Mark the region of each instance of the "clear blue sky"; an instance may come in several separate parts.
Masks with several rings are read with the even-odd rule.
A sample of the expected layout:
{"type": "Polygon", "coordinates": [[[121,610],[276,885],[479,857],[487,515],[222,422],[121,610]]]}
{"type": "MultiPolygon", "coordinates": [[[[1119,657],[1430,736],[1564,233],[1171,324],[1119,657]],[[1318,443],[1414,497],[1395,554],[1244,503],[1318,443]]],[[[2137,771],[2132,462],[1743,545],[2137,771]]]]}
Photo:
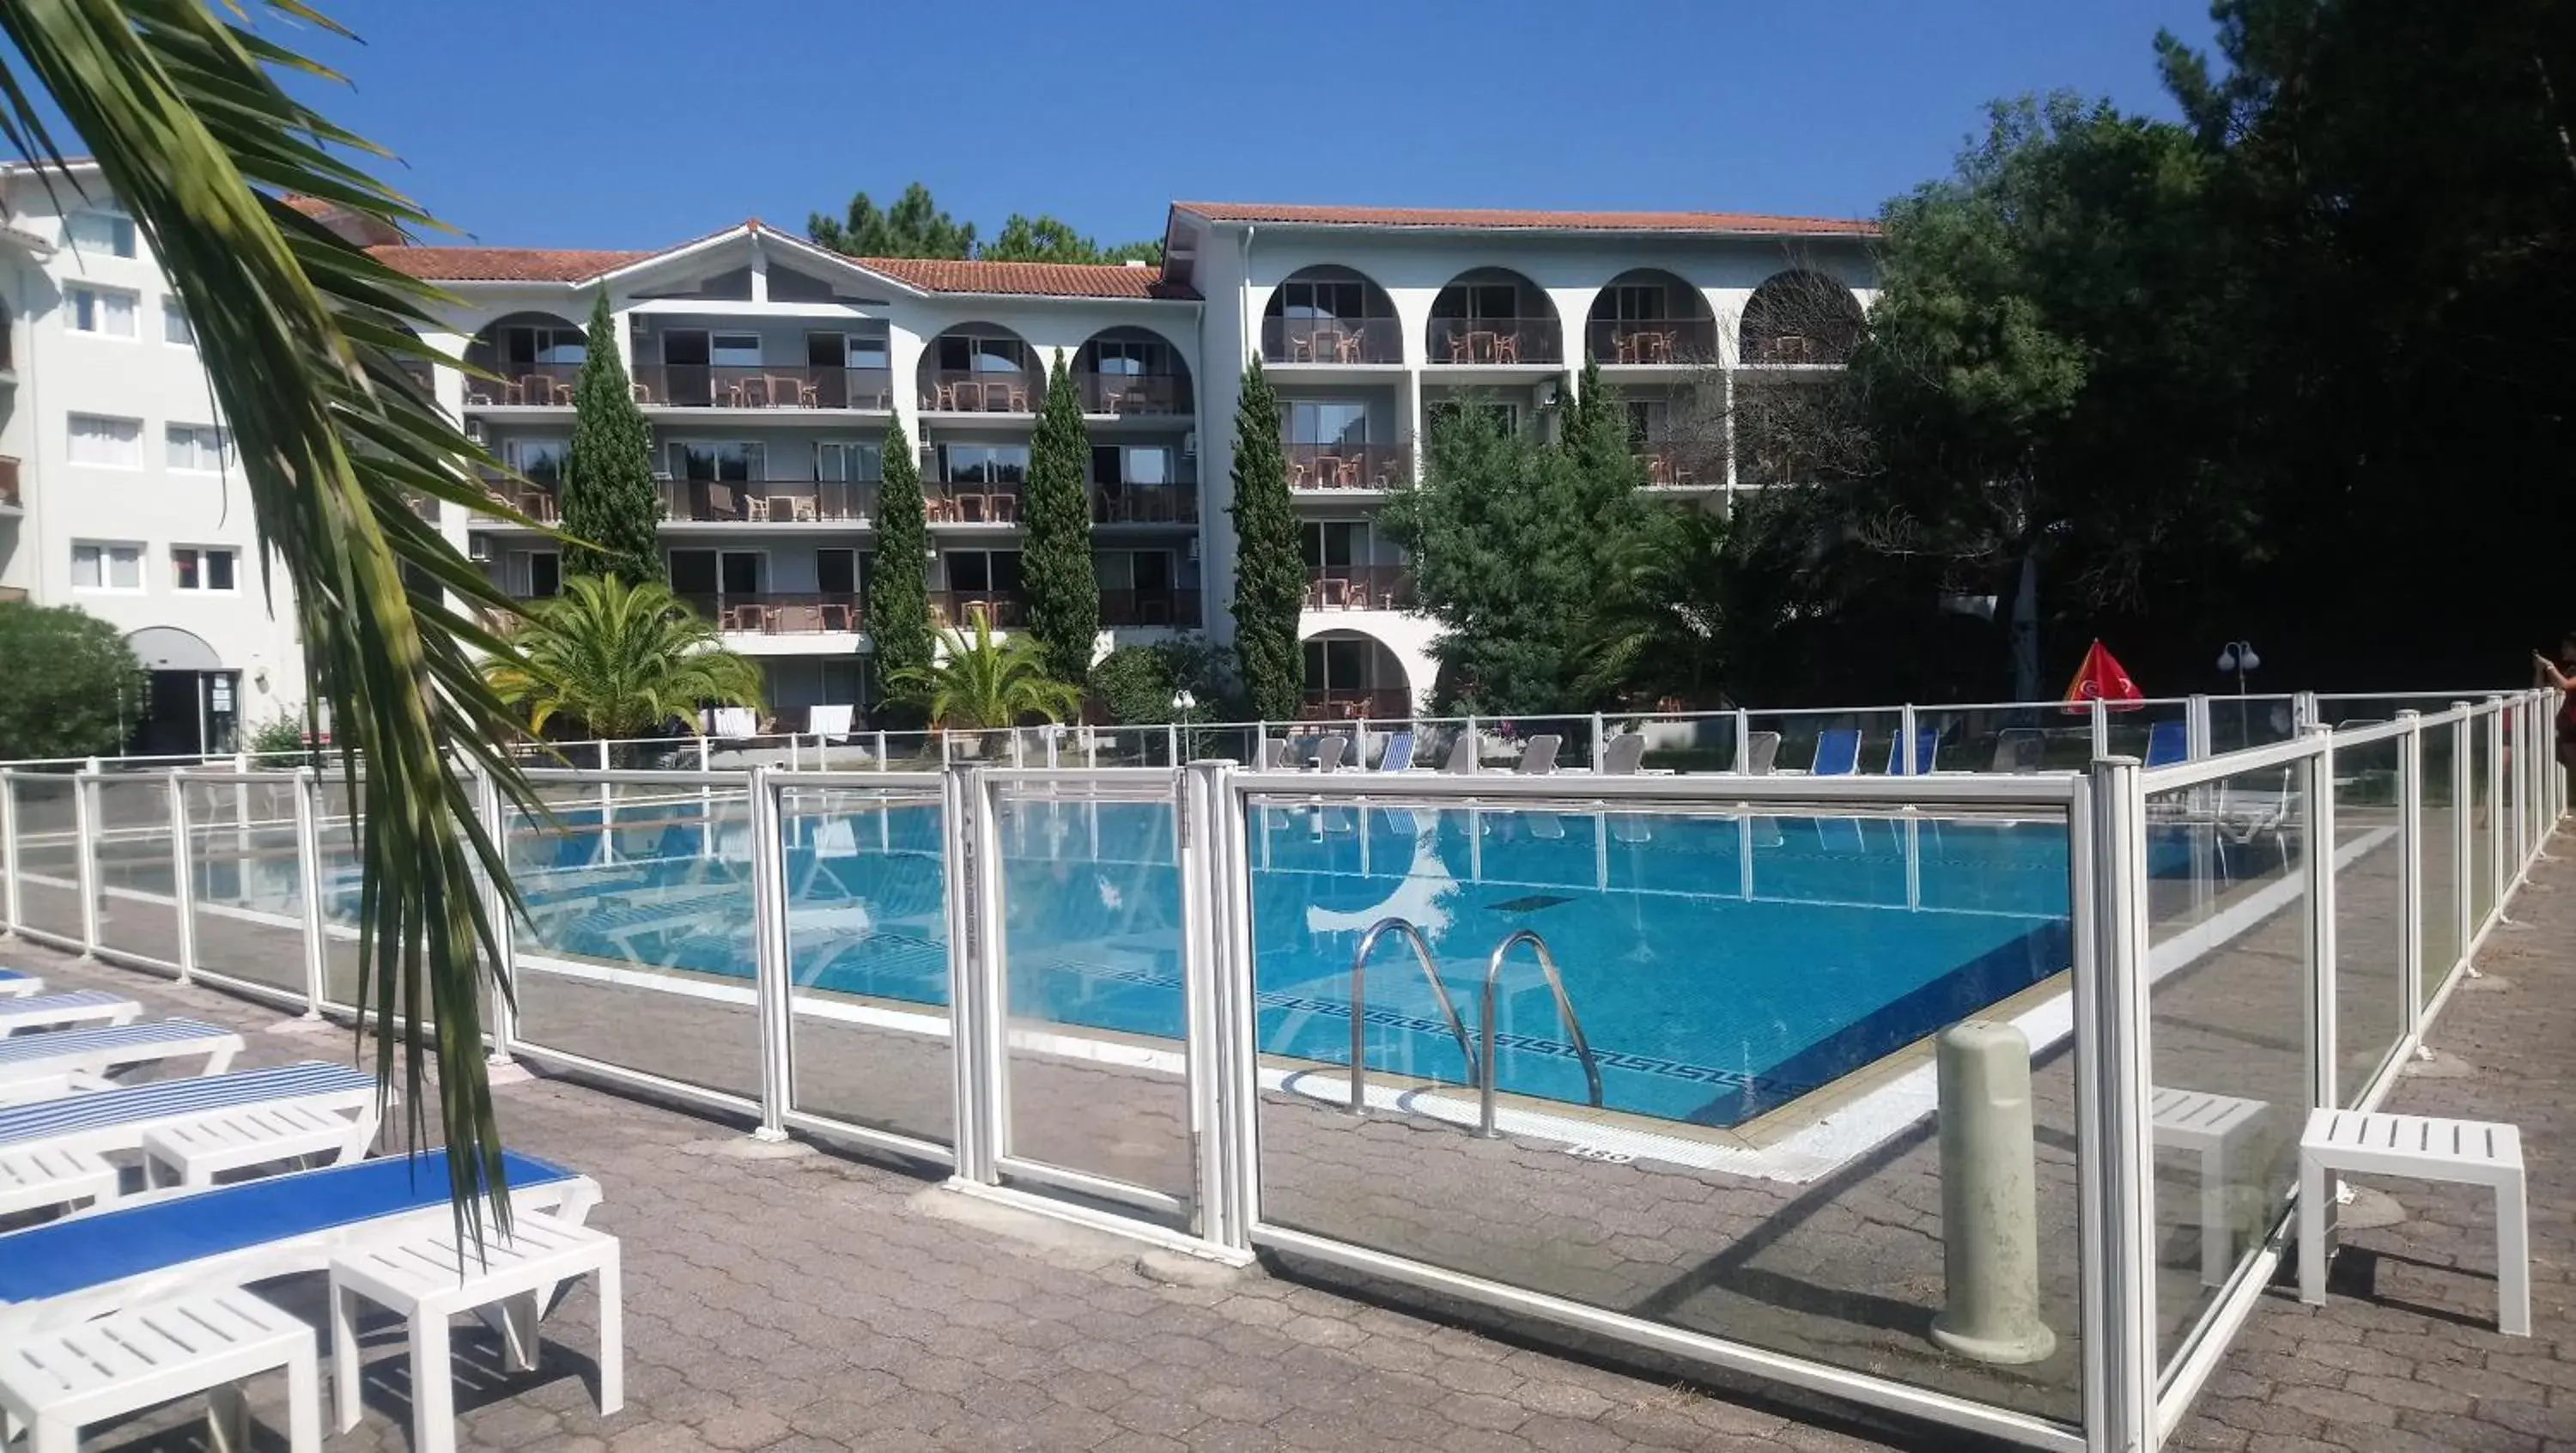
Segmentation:
{"type": "Polygon", "coordinates": [[[988,238],[1008,211],[1052,212],[1107,242],[1157,234],[1173,198],[1378,204],[1735,209],[1851,216],[1946,168],[1990,98],[2062,87],[2165,115],[2150,43],[2160,24],[2205,45],[2207,0],[1374,0],[1203,0],[1182,4],[1041,0],[678,3],[674,0],[325,0],[366,44],[314,46],[356,83],[354,92],[317,93],[332,115],[403,157],[393,181],[477,240],[498,245],[655,247],[753,216],[794,228],[864,188],[884,203],[915,178],[988,238]]]}

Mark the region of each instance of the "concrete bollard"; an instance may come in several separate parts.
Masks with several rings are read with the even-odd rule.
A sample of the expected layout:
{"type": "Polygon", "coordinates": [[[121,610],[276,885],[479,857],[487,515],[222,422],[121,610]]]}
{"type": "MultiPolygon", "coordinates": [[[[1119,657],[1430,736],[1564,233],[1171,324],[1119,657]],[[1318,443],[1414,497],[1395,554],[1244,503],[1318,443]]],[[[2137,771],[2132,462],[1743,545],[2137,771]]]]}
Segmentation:
{"type": "Polygon", "coordinates": [[[2039,1316],[2035,1147],[2029,1041],[2010,1024],[1971,1020],[1945,1028],[1937,1038],[1940,1172],[1942,1177],[1946,1305],[1934,1321],[1931,1337],[1946,1350],[1989,1364],[2016,1365],[2042,1361],[2053,1353],[2056,1338],[2039,1316]]]}

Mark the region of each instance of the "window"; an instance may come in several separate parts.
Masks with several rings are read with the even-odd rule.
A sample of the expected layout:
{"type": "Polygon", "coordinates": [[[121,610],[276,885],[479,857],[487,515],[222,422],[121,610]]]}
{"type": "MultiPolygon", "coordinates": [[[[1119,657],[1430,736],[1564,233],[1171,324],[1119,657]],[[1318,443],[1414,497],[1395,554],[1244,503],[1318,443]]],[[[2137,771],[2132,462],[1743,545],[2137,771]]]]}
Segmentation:
{"type": "Polygon", "coordinates": [[[1173,483],[1172,450],[1159,446],[1095,446],[1092,450],[1093,483],[1136,486],[1161,486],[1173,483]]]}
{"type": "Polygon", "coordinates": [[[1093,352],[1092,371],[1103,376],[1134,377],[1166,374],[1172,371],[1167,363],[1165,345],[1155,341],[1110,339],[1097,341],[1088,345],[1093,352]]]}
{"type": "Polygon", "coordinates": [[[941,482],[1019,485],[1024,481],[1029,465],[1030,449],[1024,445],[953,445],[939,445],[938,458],[941,482]]]}
{"type": "Polygon", "coordinates": [[[527,325],[514,325],[504,329],[502,335],[504,372],[547,364],[578,365],[586,359],[586,333],[576,328],[527,325]]]}
{"type": "Polygon", "coordinates": [[[74,414],[69,418],[69,460],[74,463],[130,468],[141,468],[140,443],[142,423],[137,419],[74,414]]]}
{"type": "Polygon", "coordinates": [[[815,478],[825,482],[879,482],[882,478],[882,446],[877,444],[826,441],[816,443],[815,478]]]}
{"type": "Polygon", "coordinates": [[[1660,440],[1664,437],[1667,406],[1663,401],[1627,400],[1625,404],[1630,442],[1635,447],[1660,440]]]}
{"type": "Polygon", "coordinates": [[[1018,339],[950,333],[937,338],[937,367],[952,372],[1011,373],[1028,371],[1028,347],[1018,339]]]}
{"type": "Polygon", "coordinates": [[[76,543],[72,548],[72,583],[74,590],[139,593],[144,589],[142,573],[143,546],[138,543],[76,543]]]}
{"type": "Polygon", "coordinates": [[[758,366],[763,363],[761,338],[758,334],[736,333],[715,333],[710,341],[712,363],[719,366],[758,366]]]}
{"type": "Polygon", "coordinates": [[[1662,283],[1618,284],[1608,290],[1609,316],[1615,320],[1662,321],[1673,316],[1667,311],[1666,289],[1662,283]]]}
{"type": "Polygon", "coordinates": [[[748,597],[762,590],[766,557],[761,551],[720,551],[709,549],[673,549],[667,553],[672,590],[678,595],[700,597],[748,597]]]}
{"type": "Polygon", "coordinates": [[[1353,565],[1363,562],[1369,555],[1369,524],[1355,521],[1308,521],[1303,524],[1305,562],[1310,570],[1330,575],[1346,574],[1353,565]]]}
{"type": "Polygon", "coordinates": [[[815,569],[817,589],[823,594],[847,596],[857,594],[859,576],[856,550],[848,548],[825,548],[815,550],[815,569]]]}
{"type": "Polygon", "coordinates": [[[172,549],[175,588],[184,592],[233,592],[236,587],[237,550],[225,547],[182,547],[172,549]]]}
{"type": "Polygon", "coordinates": [[[1359,402],[1335,401],[1299,401],[1287,406],[1289,443],[1300,445],[1356,445],[1368,442],[1367,405],[1359,402]]]}
{"type": "Polygon", "coordinates": [[[761,443],[740,441],[728,442],[673,441],[667,447],[668,466],[675,479],[699,482],[758,482],[766,479],[765,448],[761,443]]]}
{"type": "Polygon", "coordinates": [[[1281,285],[1279,300],[1283,314],[1288,318],[1358,320],[1370,316],[1367,284],[1355,278],[1346,280],[1327,279],[1290,281],[1281,285]]]}
{"type": "Polygon", "coordinates": [[[194,348],[197,339],[182,302],[176,298],[163,298],[162,309],[165,343],[194,348]]]}
{"type": "Polygon", "coordinates": [[[1022,557],[1020,551],[951,551],[944,556],[951,590],[963,593],[1011,595],[1018,593],[1022,586],[1022,557]]]}
{"type": "Polygon", "coordinates": [[[65,289],[70,325],[75,332],[130,338],[136,336],[136,295],[130,292],[75,285],[65,289]]]}
{"type": "Polygon", "coordinates": [[[136,228],[131,218],[118,213],[98,211],[73,213],[66,221],[66,236],[71,245],[78,250],[103,252],[119,258],[133,258],[137,256],[136,228]]]}
{"type": "Polygon", "coordinates": [[[889,367],[890,359],[887,329],[880,323],[873,330],[851,333],[847,339],[847,367],[861,369],[884,369],[889,367]]]}
{"type": "Polygon", "coordinates": [[[1359,640],[1325,638],[1305,642],[1306,691],[1310,694],[1321,692],[1348,692],[1368,689],[1368,643],[1359,640]]]}
{"type": "Polygon", "coordinates": [[[171,424],[165,426],[166,466],[173,470],[217,472],[231,463],[230,442],[226,431],[213,426],[171,424]]]}
{"type": "Polygon", "coordinates": [[[564,476],[568,452],[568,440],[559,438],[518,438],[504,441],[502,455],[507,466],[537,485],[549,488],[559,486],[564,476]]]}
{"type": "Polygon", "coordinates": [[[559,594],[561,589],[561,559],[559,551],[533,551],[528,554],[527,592],[530,598],[551,598],[559,594]]]}

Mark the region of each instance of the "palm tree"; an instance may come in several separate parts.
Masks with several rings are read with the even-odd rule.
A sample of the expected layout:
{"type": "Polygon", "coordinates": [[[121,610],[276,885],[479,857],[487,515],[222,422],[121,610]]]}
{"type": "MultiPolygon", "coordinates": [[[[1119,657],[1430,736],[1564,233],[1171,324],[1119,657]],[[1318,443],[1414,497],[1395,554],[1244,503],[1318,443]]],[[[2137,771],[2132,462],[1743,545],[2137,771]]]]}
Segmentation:
{"type": "Polygon", "coordinates": [[[1033,637],[1025,634],[997,643],[985,618],[978,615],[971,640],[956,628],[942,631],[940,656],[928,667],[903,668],[889,674],[886,686],[900,697],[922,703],[934,725],[949,729],[1003,728],[1033,716],[1051,722],[1080,712],[1082,689],[1049,676],[1043,650],[1033,637]]]}
{"type": "Polygon", "coordinates": [[[482,1228],[481,1195],[506,1225],[500,1140],[486,1078],[477,990],[498,952],[476,872],[488,872],[516,913],[505,862],[475,817],[473,772],[489,774],[512,801],[535,803],[505,750],[520,731],[477,669],[476,652],[509,653],[478,613],[511,609],[496,587],[411,510],[414,497],[489,509],[473,470],[491,462],[405,373],[403,363],[458,363],[421,345],[445,296],[286,205],[297,194],[401,233],[437,225],[424,211],[371,178],[358,162],[385,155],[292,97],[278,78],[340,79],[278,43],[272,32],[304,25],[346,34],[302,0],[217,7],[202,0],[0,0],[0,132],[66,191],[73,186],[47,117],[57,112],[89,149],[108,189],[129,211],[185,306],[238,454],[261,537],[290,577],[313,701],[327,707],[359,825],[362,863],[360,1021],[377,1032],[377,1070],[390,1082],[399,1049],[414,1144],[427,1141],[428,1104],[435,1102],[460,1220],[482,1228]],[[247,10],[288,23],[255,33],[247,10]],[[434,1101],[422,1096],[435,1057],[434,1101]]]}
{"type": "Polygon", "coordinates": [[[657,581],[631,585],[613,576],[569,579],[563,594],[537,608],[526,625],[512,636],[518,656],[487,662],[484,679],[503,700],[526,711],[530,730],[541,733],[556,719],[575,719],[593,736],[614,739],[657,734],[676,718],[696,729],[696,710],[701,704],[759,707],[762,675],[756,662],[723,647],[718,632],[657,581]]]}

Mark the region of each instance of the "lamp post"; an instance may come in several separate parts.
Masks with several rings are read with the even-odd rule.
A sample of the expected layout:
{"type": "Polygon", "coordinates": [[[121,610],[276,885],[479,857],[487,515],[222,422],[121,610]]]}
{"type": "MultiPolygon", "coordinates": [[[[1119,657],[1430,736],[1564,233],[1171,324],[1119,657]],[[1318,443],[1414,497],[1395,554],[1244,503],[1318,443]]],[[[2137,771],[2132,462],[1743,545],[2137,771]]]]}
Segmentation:
{"type": "MultiPolygon", "coordinates": [[[[1182,756],[1184,760],[1194,759],[1197,755],[1194,738],[1190,728],[1198,703],[1193,694],[1185,689],[1176,691],[1171,700],[1174,721],[1181,724],[1182,756]]],[[[1175,761],[1174,766],[1182,764],[1175,761]]]]}
{"type": "Polygon", "coordinates": [[[2236,640],[2225,644],[2215,664],[2222,674],[2232,673],[2236,678],[2240,703],[2240,747],[2250,747],[2250,709],[2245,700],[2247,693],[2247,674],[2260,668],[2261,658],[2249,640],[2236,640]]]}

